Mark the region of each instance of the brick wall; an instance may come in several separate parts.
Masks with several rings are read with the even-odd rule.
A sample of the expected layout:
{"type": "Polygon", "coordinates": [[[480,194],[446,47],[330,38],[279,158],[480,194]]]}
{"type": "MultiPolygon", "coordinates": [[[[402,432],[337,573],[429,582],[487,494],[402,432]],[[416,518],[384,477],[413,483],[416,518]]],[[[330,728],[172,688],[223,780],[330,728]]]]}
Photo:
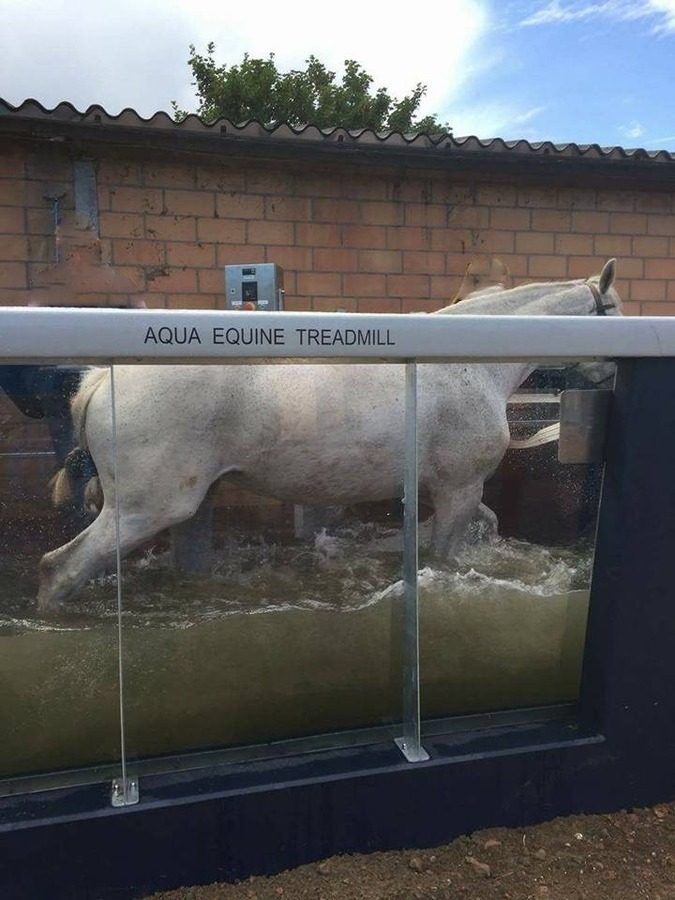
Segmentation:
{"type": "MultiPolygon", "coordinates": [[[[72,161],[53,144],[47,149],[7,148],[0,155],[0,304],[22,303],[31,284],[38,286],[55,257],[55,227],[51,197],[58,197],[60,220],[57,230],[62,266],[72,244],[95,241],[99,264],[112,264],[117,277],[135,284],[149,307],[215,308],[224,306],[223,266],[228,263],[275,262],[284,268],[288,309],[404,312],[435,309],[445,304],[456,293],[468,263],[477,257],[496,255],[510,267],[515,282],[584,277],[598,271],[608,256],[619,257],[619,290],[630,314],[675,314],[675,221],[672,192],[535,186],[522,183],[459,182],[445,172],[272,161],[228,160],[212,164],[166,162],[132,153],[96,159],[98,219],[93,225],[76,205],[72,161]]],[[[82,303],[115,303],[117,288],[91,278],[67,281],[82,303]]]]}

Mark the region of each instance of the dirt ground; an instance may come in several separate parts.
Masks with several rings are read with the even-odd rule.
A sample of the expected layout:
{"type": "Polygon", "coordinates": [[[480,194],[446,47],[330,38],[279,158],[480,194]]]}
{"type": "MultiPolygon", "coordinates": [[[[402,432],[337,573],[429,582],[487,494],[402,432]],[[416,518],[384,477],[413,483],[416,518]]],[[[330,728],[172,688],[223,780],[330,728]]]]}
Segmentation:
{"type": "Polygon", "coordinates": [[[488,829],[431,849],[336,857],[280,873],[273,877],[254,877],[240,883],[185,888],[153,895],[153,900],[309,900],[505,900],[526,900],[545,897],[549,900],[675,900],[675,802],[627,812],[562,818],[537,826],[514,829],[488,829]]]}

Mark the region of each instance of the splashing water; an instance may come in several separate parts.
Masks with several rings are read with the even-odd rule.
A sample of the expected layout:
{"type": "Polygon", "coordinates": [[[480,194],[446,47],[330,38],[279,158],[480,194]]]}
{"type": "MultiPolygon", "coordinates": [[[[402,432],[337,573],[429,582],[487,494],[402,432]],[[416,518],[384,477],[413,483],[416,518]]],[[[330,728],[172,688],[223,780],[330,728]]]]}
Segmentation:
{"type": "MultiPolygon", "coordinates": [[[[267,542],[262,538],[231,543],[214,561],[209,576],[185,576],[173,570],[170,552],[150,550],[123,563],[124,622],[130,628],[156,627],[189,628],[199,623],[241,613],[256,614],[292,609],[358,610],[401,595],[402,536],[400,529],[360,523],[319,531],[311,542],[288,545],[267,542]]],[[[549,548],[510,538],[468,545],[453,564],[441,564],[423,547],[428,541],[428,528],[421,526],[419,582],[420,598],[452,599],[520,594],[542,599],[589,587],[593,550],[589,547],[549,548]]],[[[39,631],[65,631],[109,626],[116,615],[116,575],[103,576],[90,582],[56,619],[45,620],[37,614],[32,601],[36,586],[36,560],[21,558],[6,559],[0,573],[0,635],[39,631]]]]}

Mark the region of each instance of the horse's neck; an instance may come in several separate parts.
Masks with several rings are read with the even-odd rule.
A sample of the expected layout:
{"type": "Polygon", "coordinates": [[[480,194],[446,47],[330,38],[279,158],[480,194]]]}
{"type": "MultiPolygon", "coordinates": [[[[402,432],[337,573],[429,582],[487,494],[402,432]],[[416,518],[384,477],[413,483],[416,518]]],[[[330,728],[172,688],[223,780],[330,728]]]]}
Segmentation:
{"type": "Polygon", "coordinates": [[[574,315],[585,314],[589,312],[590,293],[579,280],[575,282],[525,285],[508,290],[496,291],[488,289],[439,312],[446,315],[574,315]]]}
{"type": "Polygon", "coordinates": [[[482,365],[499,392],[505,399],[509,398],[521,385],[537,367],[537,363],[527,362],[517,362],[513,363],[483,363],[482,365]]]}

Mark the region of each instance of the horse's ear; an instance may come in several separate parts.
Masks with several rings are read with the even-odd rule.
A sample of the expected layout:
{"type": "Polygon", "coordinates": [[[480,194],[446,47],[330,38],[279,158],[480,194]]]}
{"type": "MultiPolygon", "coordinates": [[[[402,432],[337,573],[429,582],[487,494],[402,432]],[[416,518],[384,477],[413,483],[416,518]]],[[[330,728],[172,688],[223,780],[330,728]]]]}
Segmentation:
{"type": "Polygon", "coordinates": [[[601,294],[606,293],[612,286],[615,280],[616,272],[616,259],[612,258],[606,262],[600,275],[599,282],[599,290],[601,294]]]}

